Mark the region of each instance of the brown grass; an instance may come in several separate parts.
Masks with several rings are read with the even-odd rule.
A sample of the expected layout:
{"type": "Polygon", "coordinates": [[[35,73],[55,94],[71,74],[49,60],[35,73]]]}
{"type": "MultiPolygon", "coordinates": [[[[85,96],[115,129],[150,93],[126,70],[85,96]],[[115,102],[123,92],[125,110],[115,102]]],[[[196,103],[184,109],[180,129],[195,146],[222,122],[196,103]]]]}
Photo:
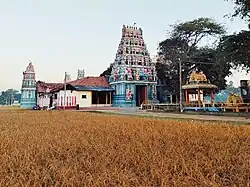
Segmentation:
{"type": "Polygon", "coordinates": [[[0,186],[88,186],[92,187],[99,186],[124,186],[139,187],[152,186],[156,187],[165,186],[242,186],[246,187],[250,185],[250,127],[223,123],[176,120],[167,120],[122,116],[112,116],[77,112],[37,111],[21,111],[0,112],[0,186]]]}

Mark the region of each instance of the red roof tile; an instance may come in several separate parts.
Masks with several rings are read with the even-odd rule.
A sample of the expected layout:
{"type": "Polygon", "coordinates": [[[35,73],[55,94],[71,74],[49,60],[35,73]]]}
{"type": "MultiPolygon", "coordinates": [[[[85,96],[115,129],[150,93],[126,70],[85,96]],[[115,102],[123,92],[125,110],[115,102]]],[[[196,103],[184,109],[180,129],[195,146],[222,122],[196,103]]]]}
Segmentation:
{"type": "MultiPolygon", "coordinates": [[[[69,84],[73,86],[92,86],[107,87],[111,87],[105,78],[106,77],[85,77],[81,79],[68,82],[67,84],[69,84]]],[[[59,90],[63,89],[64,85],[63,83],[47,83],[40,81],[38,81],[37,84],[37,92],[41,93],[45,93],[46,91],[50,91],[55,92],[59,90]]]]}
{"type": "Polygon", "coordinates": [[[63,83],[47,83],[40,81],[38,81],[37,84],[37,92],[40,93],[50,92],[50,91],[58,88],[63,87],[63,83]]]}
{"type": "Polygon", "coordinates": [[[106,77],[85,77],[83,78],[78,80],[72,81],[67,84],[69,84],[73,86],[95,86],[106,87],[110,87],[110,86],[106,79],[104,78],[106,77]]]}

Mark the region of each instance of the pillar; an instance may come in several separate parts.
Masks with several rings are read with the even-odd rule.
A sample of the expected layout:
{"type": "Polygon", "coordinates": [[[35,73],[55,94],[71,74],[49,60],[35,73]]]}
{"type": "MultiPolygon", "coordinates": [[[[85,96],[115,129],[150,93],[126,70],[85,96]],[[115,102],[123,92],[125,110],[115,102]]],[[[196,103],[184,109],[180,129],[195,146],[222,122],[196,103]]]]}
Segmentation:
{"type": "Polygon", "coordinates": [[[189,103],[189,94],[187,89],[185,90],[186,100],[186,105],[190,104],[189,103]]]}
{"type": "Polygon", "coordinates": [[[97,92],[97,104],[99,104],[99,92],[97,90],[96,94],[97,92]]]}
{"type": "Polygon", "coordinates": [[[200,91],[200,88],[198,88],[198,105],[200,108],[201,104],[200,91]]]}
{"type": "Polygon", "coordinates": [[[106,106],[108,103],[108,96],[107,92],[105,92],[106,98],[106,106]]]}
{"type": "Polygon", "coordinates": [[[112,92],[109,92],[110,101],[109,99],[110,103],[108,104],[112,104],[112,96],[111,98],[112,94],[111,96],[112,92]]]}
{"type": "Polygon", "coordinates": [[[210,94],[210,97],[211,105],[214,106],[213,97],[213,89],[210,94]]]}

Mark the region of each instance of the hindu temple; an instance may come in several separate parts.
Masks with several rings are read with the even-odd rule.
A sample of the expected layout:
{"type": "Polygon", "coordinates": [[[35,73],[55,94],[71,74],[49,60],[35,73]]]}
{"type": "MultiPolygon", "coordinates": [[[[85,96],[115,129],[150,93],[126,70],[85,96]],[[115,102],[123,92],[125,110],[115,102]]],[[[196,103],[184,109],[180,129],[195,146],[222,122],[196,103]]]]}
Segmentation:
{"type": "Polygon", "coordinates": [[[36,105],[36,82],[34,66],[33,66],[32,62],[30,62],[26,69],[23,73],[23,77],[21,91],[21,101],[20,106],[21,108],[25,108],[27,109],[31,108],[36,105]]]}
{"type": "Polygon", "coordinates": [[[157,85],[156,76],[155,63],[153,63],[151,59],[145,43],[143,37],[143,33],[142,29],[134,26],[127,26],[123,25],[122,32],[121,40],[119,44],[115,59],[112,65],[112,71],[109,80],[110,85],[115,89],[112,99],[113,106],[122,107],[132,107],[139,106],[144,103],[157,101],[156,96],[156,83],[157,85]]]}
{"type": "Polygon", "coordinates": [[[213,103],[214,96],[214,92],[217,87],[216,85],[210,83],[206,76],[203,72],[199,71],[196,70],[191,73],[186,84],[182,86],[182,89],[185,90],[185,102],[186,100],[185,109],[188,110],[204,110],[202,111],[209,110],[217,110],[214,106],[214,101],[213,103]],[[207,104],[204,99],[206,95],[210,95],[210,100],[207,104]],[[209,107],[206,106],[210,105],[209,106],[209,107]]]}

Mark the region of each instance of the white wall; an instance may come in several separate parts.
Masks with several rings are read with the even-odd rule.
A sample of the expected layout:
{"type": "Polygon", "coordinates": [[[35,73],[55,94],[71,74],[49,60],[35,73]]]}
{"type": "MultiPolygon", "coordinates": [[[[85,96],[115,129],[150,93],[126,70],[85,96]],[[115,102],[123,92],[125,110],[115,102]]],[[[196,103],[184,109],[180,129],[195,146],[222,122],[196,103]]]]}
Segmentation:
{"type": "MultiPolygon", "coordinates": [[[[198,101],[198,94],[189,94],[189,101],[191,102],[198,101]]],[[[200,98],[202,102],[203,100],[203,94],[200,94],[200,98]]]]}
{"type": "MultiPolygon", "coordinates": [[[[56,103],[57,101],[57,106],[64,106],[64,90],[61,90],[58,92],[54,94],[57,94],[57,98],[56,103]]],[[[74,92],[70,90],[67,90],[66,93],[66,99],[67,97],[69,98],[68,105],[67,105],[67,101],[65,98],[65,103],[66,101],[65,105],[67,106],[75,106],[75,105],[72,101],[72,97],[76,96],[72,93],[74,92]]]]}
{"type": "Polygon", "coordinates": [[[45,106],[49,107],[50,99],[48,95],[43,95],[45,96],[39,96],[41,97],[37,96],[37,103],[40,107],[44,107],[45,106]]]}
{"type": "Polygon", "coordinates": [[[79,104],[80,107],[90,107],[92,104],[92,92],[90,91],[75,91],[75,93],[74,93],[76,97],[76,103],[79,104]],[[86,95],[86,99],[82,98],[82,95],[86,95]]]}
{"type": "MultiPolygon", "coordinates": [[[[92,103],[92,92],[90,91],[75,91],[67,90],[66,93],[66,97],[68,97],[70,98],[68,106],[77,106],[75,105],[79,104],[79,107],[90,107],[92,103]],[[86,99],[82,99],[82,95],[86,95],[86,99]],[[75,104],[72,102],[73,101],[74,96],[76,100],[75,104]]],[[[57,106],[63,106],[64,104],[64,90],[60,90],[62,91],[56,93],[57,95],[57,106]]]]}

